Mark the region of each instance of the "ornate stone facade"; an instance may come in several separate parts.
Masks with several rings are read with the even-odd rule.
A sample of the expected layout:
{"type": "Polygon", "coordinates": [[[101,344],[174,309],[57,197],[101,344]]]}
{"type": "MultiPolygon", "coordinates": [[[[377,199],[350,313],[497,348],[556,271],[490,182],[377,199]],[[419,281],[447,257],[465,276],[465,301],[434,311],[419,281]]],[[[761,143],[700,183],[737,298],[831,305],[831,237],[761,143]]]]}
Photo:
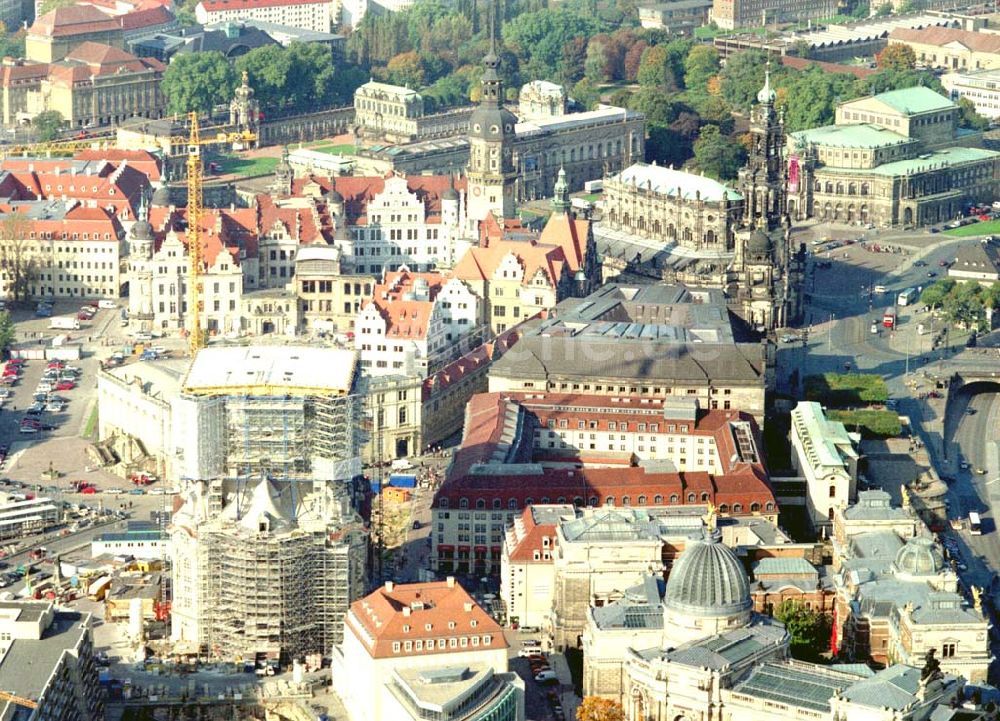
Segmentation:
{"type": "Polygon", "coordinates": [[[768,78],[751,113],[750,133],[752,140],[747,166],[740,171],[737,189],[704,177],[668,168],[637,164],[605,181],[604,217],[595,230],[599,246],[611,263],[678,283],[724,290],[730,307],[755,328],[766,330],[787,325],[801,313],[801,281],[804,264],[804,250],[792,248],[788,236],[786,170],[783,158],[784,128],[768,78]]]}
{"type": "Polygon", "coordinates": [[[973,141],[957,132],[957,105],[929,88],[919,87],[867,97],[839,105],[834,125],[793,133],[788,140],[788,211],[797,220],[813,217],[827,221],[886,227],[913,227],[957,217],[968,203],[991,203],[1000,193],[1000,153],[962,145],[973,141]]]}

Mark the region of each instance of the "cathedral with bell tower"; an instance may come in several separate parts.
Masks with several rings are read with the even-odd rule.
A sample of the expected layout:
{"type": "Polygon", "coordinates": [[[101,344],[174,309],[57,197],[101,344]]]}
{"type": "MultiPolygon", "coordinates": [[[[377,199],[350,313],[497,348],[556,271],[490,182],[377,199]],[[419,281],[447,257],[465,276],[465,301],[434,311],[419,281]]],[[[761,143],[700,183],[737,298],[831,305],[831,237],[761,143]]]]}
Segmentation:
{"type": "Polygon", "coordinates": [[[743,201],[741,228],[735,234],[734,261],[732,267],[735,283],[734,291],[740,302],[742,316],[753,327],[764,330],[785,327],[801,314],[804,251],[793,249],[787,207],[787,165],[784,158],[785,136],[782,113],[775,107],[776,94],[771,86],[769,68],[765,72],[765,80],[750,114],[750,144],[747,163],[738,173],[738,188],[743,201]]]}
{"type": "Polygon", "coordinates": [[[481,97],[479,105],[469,119],[469,159],[467,167],[468,191],[467,213],[470,223],[477,225],[491,212],[498,219],[514,217],[517,174],[513,160],[513,148],[517,118],[504,104],[503,84],[499,74],[500,61],[497,46],[498,21],[495,2],[491,6],[490,48],[484,60],[484,70],[481,81],[481,97]]]}

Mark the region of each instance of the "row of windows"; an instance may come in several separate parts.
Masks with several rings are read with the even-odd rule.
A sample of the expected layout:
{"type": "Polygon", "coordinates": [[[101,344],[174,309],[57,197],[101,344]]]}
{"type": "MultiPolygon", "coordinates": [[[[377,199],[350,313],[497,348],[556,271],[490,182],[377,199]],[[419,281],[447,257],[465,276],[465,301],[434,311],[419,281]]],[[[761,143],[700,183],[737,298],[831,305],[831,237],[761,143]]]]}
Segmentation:
{"type": "MultiPolygon", "coordinates": [[[[710,493],[704,492],[699,495],[694,492],[688,492],[686,503],[690,504],[710,502],[711,498],[710,493]]],[[[652,505],[664,505],[664,496],[660,494],[655,494],[652,500],[652,505]]],[[[638,505],[643,506],[648,505],[648,495],[639,495],[636,500],[638,505]]],[[[462,497],[459,501],[459,509],[469,509],[469,498],[462,497]]],[[[518,506],[516,498],[509,498],[507,504],[508,509],[516,510],[518,506]]],[[[439,502],[440,508],[445,509],[449,507],[451,501],[446,497],[442,497],[439,502]]],[[[580,507],[584,506],[584,498],[577,496],[572,499],[573,505],[580,507]]],[[[597,496],[590,496],[587,505],[594,507],[598,506],[599,500],[597,496]]],[[[679,494],[672,494],[669,498],[669,504],[677,504],[681,501],[679,494]]],[[[750,505],[750,512],[760,512],[761,504],[753,501],[750,505]]],[[[621,496],[621,505],[626,506],[631,506],[631,496],[621,496]]],[[[482,499],[477,499],[474,506],[478,509],[486,508],[486,501],[482,499]]],[[[615,496],[606,496],[605,505],[612,506],[616,504],[615,496]]],[[[497,509],[501,508],[502,500],[495,497],[492,501],[492,508],[497,509]]],[[[539,499],[538,503],[545,505],[553,502],[550,497],[544,496],[539,499]]],[[[568,504],[567,498],[559,495],[553,503],[559,504],[568,504]]],[[[743,508],[742,504],[737,503],[732,506],[733,512],[738,513],[742,512],[743,508]]],[[[534,505],[535,501],[531,496],[524,500],[524,506],[534,505]]],[[[774,511],[774,502],[767,502],[765,507],[768,512],[774,511]]],[[[729,508],[729,504],[720,504],[720,511],[727,512],[729,508]]]]}
{"type": "Polygon", "coordinates": [[[393,642],[392,647],[394,653],[417,651],[433,652],[435,650],[439,650],[471,647],[476,648],[481,645],[487,647],[491,645],[492,639],[491,635],[459,637],[433,639],[398,642],[393,642]]]}

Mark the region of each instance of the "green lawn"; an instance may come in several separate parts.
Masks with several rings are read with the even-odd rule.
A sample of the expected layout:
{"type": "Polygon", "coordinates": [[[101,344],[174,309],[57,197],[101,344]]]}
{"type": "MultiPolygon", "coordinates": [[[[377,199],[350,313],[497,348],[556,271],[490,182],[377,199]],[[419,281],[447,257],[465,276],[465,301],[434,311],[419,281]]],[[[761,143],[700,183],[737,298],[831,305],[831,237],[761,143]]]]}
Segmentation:
{"type": "Polygon", "coordinates": [[[586,201],[593,203],[598,201],[602,197],[602,193],[598,192],[599,193],[593,193],[582,196],[586,201]]]}
{"type": "Polygon", "coordinates": [[[356,152],[356,146],[353,144],[333,144],[321,141],[314,144],[310,144],[306,146],[309,149],[333,155],[353,156],[356,152]]]}
{"type": "Polygon", "coordinates": [[[848,431],[858,430],[864,438],[886,438],[898,436],[901,430],[901,426],[898,414],[892,411],[871,409],[847,411],[843,410],[827,410],[827,416],[830,420],[843,422],[848,431]]]}
{"type": "Polygon", "coordinates": [[[805,380],[805,393],[807,400],[819,402],[827,407],[849,407],[884,402],[888,397],[888,389],[884,379],[880,376],[872,374],[838,373],[827,373],[822,375],[807,376],[805,380]]]}
{"type": "Polygon", "coordinates": [[[946,230],[942,234],[957,237],[968,237],[1000,233],[1000,220],[992,220],[984,222],[978,222],[958,228],[946,230]]]}
{"type": "Polygon", "coordinates": [[[272,174],[279,160],[275,157],[261,157],[253,158],[237,156],[223,156],[215,161],[219,166],[219,174],[234,174],[245,177],[254,177],[272,174]]]}
{"type": "Polygon", "coordinates": [[[767,33],[768,29],[764,27],[756,27],[731,30],[726,30],[719,28],[713,28],[710,26],[702,26],[694,30],[694,37],[699,40],[712,39],[716,37],[722,36],[744,34],[749,34],[762,35],[767,33]]]}

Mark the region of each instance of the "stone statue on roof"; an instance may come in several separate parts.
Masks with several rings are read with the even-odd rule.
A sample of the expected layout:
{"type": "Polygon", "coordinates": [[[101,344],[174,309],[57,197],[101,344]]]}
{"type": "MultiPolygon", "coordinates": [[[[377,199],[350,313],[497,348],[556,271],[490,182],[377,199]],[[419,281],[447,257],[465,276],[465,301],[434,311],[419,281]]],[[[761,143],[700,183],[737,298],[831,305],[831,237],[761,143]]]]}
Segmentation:
{"type": "Polygon", "coordinates": [[[707,530],[713,533],[716,529],[717,510],[713,503],[709,502],[706,509],[706,514],[702,517],[706,525],[707,530]]]}
{"type": "Polygon", "coordinates": [[[936,649],[930,647],[925,654],[925,664],[921,672],[921,682],[929,682],[939,678],[943,675],[940,669],[940,662],[935,657],[936,649]]]}
{"type": "Polygon", "coordinates": [[[977,612],[982,612],[982,589],[974,585],[971,588],[971,594],[973,598],[973,605],[977,612]]]}
{"type": "Polygon", "coordinates": [[[900,489],[902,501],[902,507],[908,509],[911,505],[911,500],[910,496],[909,491],[905,484],[901,484],[900,489]]]}

